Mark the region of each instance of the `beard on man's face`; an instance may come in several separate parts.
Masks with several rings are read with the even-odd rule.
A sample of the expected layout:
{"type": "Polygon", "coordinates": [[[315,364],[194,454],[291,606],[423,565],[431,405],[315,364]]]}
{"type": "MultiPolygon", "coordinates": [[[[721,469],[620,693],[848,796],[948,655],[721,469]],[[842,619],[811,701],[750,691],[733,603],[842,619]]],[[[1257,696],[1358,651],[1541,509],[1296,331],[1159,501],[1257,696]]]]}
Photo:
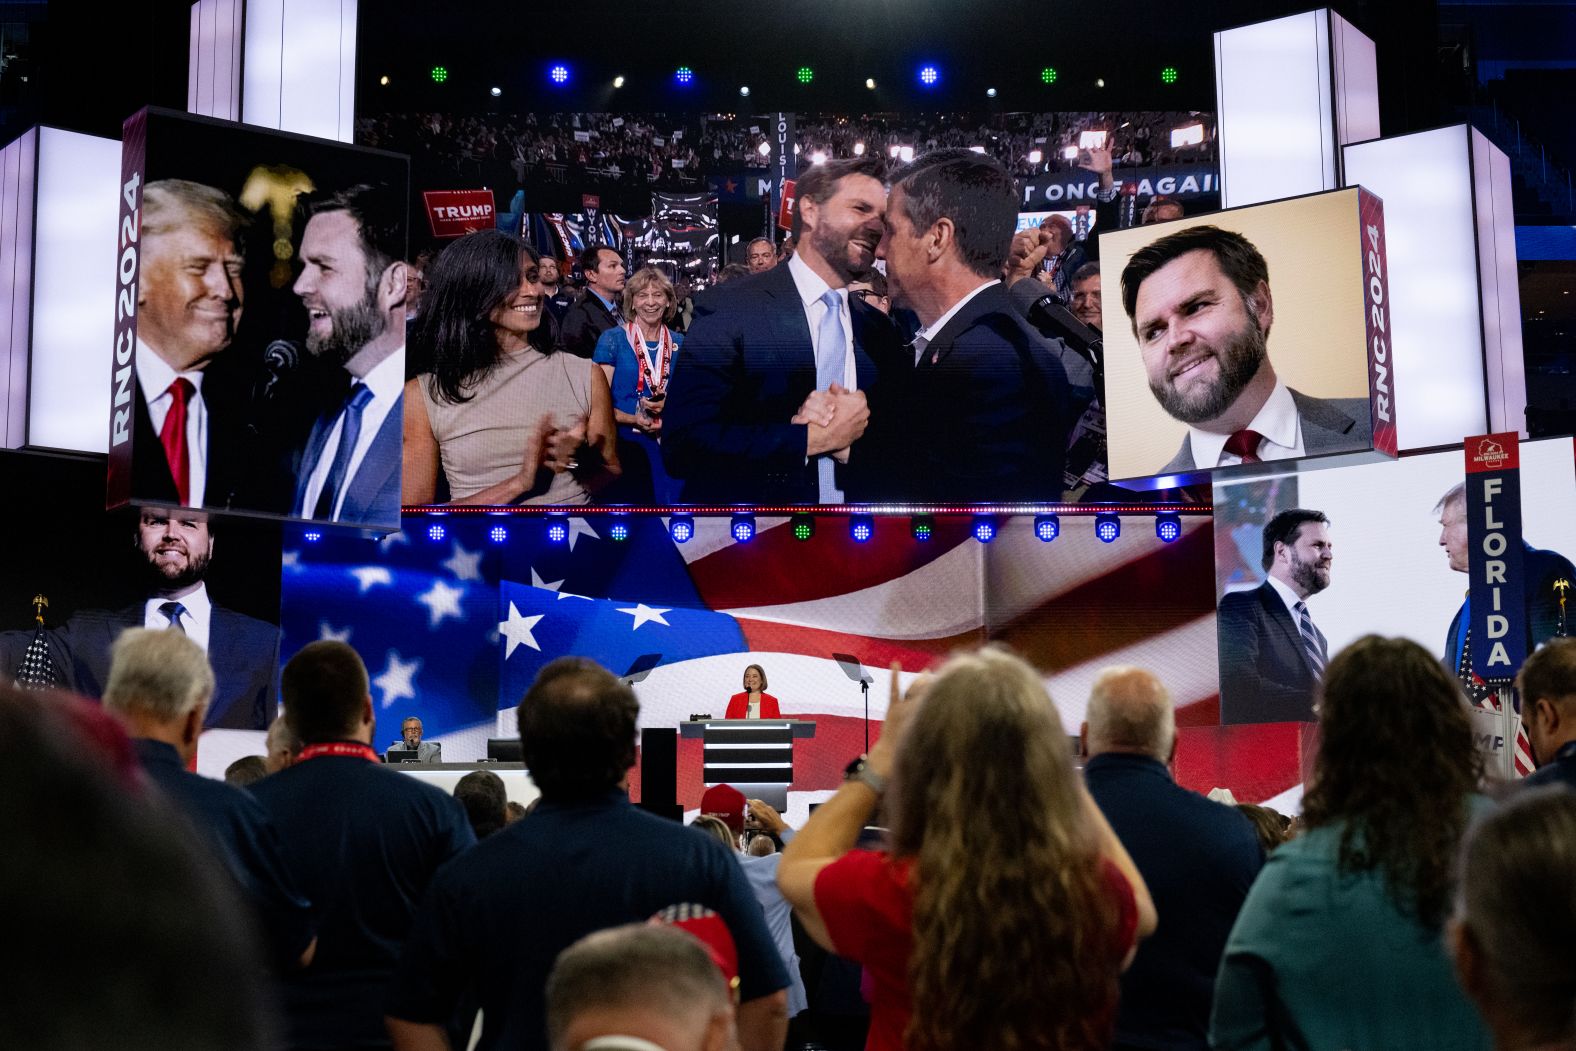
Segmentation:
{"type": "Polygon", "coordinates": [[[195,556],[185,546],[162,544],[151,551],[145,551],[146,562],[153,588],[164,590],[176,590],[190,586],[203,580],[212,556],[207,552],[195,556]],[[185,559],[160,559],[160,549],[166,551],[177,550],[185,553],[185,559]]]}
{"type": "Polygon", "coordinates": [[[1219,417],[1230,408],[1259,370],[1267,356],[1267,339],[1258,319],[1250,312],[1241,329],[1222,347],[1208,347],[1218,360],[1219,374],[1213,383],[1201,390],[1198,383],[1185,392],[1177,389],[1169,375],[1159,381],[1150,380],[1150,389],[1165,411],[1174,418],[1189,424],[1200,424],[1219,417]]]}
{"type": "Polygon", "coordinates": [[[1291,574],[1292,579],[1306,594],[1311,595],[1321,592],[1330,585],[1330,569],[1328,564],[1322,564],[1316,561],[1304,561],[1292,555],[1291,574]]]}
{"type": "Polygon", "coordinates": [[[378,307],[376,296],[369,294],[353,306],[330,310],[330,331],[324,336],[309,332],[306,341],[307,350],[315,356],[342,366],[364,347],[384,332],[387,322],[378,307]]]}

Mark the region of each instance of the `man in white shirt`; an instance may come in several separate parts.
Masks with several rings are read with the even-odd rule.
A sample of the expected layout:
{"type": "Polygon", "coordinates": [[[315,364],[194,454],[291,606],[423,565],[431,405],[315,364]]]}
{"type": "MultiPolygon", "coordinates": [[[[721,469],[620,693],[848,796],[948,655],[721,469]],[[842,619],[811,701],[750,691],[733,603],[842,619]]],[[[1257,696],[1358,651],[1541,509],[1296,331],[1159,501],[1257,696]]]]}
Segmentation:
{"type": "Polygon", "coordinates": [[[302,271],[293,288],[308,312],[307,352],[340,365],[348,375],[351,387],[342,402],[318,418],[302,452],[292,513],[301,518],[369,525],[398,526],[399,513],[402,413],[405,361],[405,315],[408,275],[398,199],[388,188],[358,185],[311,202],[299,252],[302,271]]]}
{"type": "Polygon", "coordinates": [[[140,395],[136,402],[136,434],[133,447],[133,498],[196,507],[226,505],[236,443],[226,438],[233,410],[210,411],[215,392],[206,381],[208,367],[233,341],[244,304],[242,234],[249,219],[229,195],[216,188],[184,180],[171,179],[149,182],[143,189],[142,268],[138,285],[135,372],[140,395]]]}
{"type": "Polygon", "coordinates": [[[1223,723],[1252,722],[1314,721],[1314,696],[1329,659],[1327,639],[1315,624],[1305,600],[1330,586],[1333,552],[1328,519],[1321,511],[1293,508],[1278,513],[1264,526],[1262,564],[1266,572],[1265,582],[1255,590],[1230,592],[1222,598],[1217,615],[1221,688],[1221,718],[1223,723]]]}
{"type": "Polygon", "coordinates": [[[1317,399],[1290,389],[1278,378],[1267,354],[1267,341],[1274,315],[1266,262],[1256,247],[1238,233],[1207,225],[1191,227],[1155,241],[1134,253],[1122,274],[1122,297],[1140,348],[1151,391],[1168,414],[1190,426],[1178,454],[1155,473],[1160,474],[1371,448],[1371,424],[1367,398],[1317,399]]]}

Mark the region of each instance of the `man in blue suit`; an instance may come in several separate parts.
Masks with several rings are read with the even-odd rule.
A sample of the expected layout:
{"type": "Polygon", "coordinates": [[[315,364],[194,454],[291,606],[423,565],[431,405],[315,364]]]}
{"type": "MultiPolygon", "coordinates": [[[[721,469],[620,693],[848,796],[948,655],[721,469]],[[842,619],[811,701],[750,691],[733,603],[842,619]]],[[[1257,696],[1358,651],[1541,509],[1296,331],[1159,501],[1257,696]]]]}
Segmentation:
{"type": "Polygon", "coordinates": [[[1329,658],[1327,640],[1314,622],[1305,600],[1330,586],[1333,551],[1326,515],[1319,511],[1293,508],[1277,513],[1263,529],[1263,564],[1267,580],[1255,590],[1231,592],[1222,598],[1217,614],[1220,666],[1222,723],[1314,721],[1314,695],[1329,658]]]}
{"type": "Polygon", "coordinates": [[[307,352],[343,367],[350,384],[342,402],[320,416],[309,434],[298,465],[292,512],[297,517],[372,526],[398,526],[399,514],[403,390],[405,377],[405,314],[408,274],[404,251],[401,201],[386,188],[360,185],[311,201],[299,253],[302,271],[293,288],[308,312],[307,352]]]}
{"type": "Polygon", "coordinates": [[[870,271],[881,236],[885,197],[880,159],[865,157],[815,165],[798,181],[794,229],[798,250],[788,264],[729,283],[706,298],[675,361],[664,412],[663,458],[670,473],[684,480],[683,497],[687,502],[816,504],[868,498],[885,473],[876,435],[865,435],[880,407],[879,376],[899,345],[895,329],[880,311],[849,301],[846,284],[870,271]]]}
{"type": "MultiPolygon", "coordinates": [[[[44,634],[51,662],[62,677],[59,685],[89,698],[101,698],[109,678],[112,644],[127,627],[181,630],[205,651],[217,682],[203,727],[266,730],[277,709],[279,627],[218,605],[210,596],[204,579],[216,545],[206,515],[201,512],[144,508],[138,521],[135,544],[148,569],[149,588],[145,600],[117,610],[83,609],[44,634]]],[[[33,635],[33,630],[0,632],[0,676],[13,676],[33,635]]]]}
{"type": "Polygon", "coordinates": [[[963,148],[926,153],[894,182],[889,200],[881,251],[894,304],[914,311],[920,326],[898,374],[902,379],[890,401],[902,408],[894,447],[903,450],[903,497],[924,503],[1058,501],[1063,489],[1063,464],[1072,417],[1072,392],[1057,342],[1047,340],[1028,326],[999,279],[1016,225],[1017,199],[1013,179],[999,162],[963,148]]]}

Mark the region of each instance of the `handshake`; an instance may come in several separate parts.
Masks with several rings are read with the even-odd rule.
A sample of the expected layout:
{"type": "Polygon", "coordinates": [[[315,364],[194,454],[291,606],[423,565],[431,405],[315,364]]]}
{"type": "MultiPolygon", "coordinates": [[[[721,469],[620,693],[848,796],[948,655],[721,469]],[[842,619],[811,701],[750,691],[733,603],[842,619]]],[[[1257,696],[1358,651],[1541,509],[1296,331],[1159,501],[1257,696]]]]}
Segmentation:
{"type": "Polygon", "coordinates": [[[828,389],[812,391],[790,422],[808,425],[807,456],[811,457],[830,452],[841,462],[847,463],[849,447],[863,435],[869,423],[869,410],[865,394],[857,390],[851,391],[834,382],[828,389]]]}

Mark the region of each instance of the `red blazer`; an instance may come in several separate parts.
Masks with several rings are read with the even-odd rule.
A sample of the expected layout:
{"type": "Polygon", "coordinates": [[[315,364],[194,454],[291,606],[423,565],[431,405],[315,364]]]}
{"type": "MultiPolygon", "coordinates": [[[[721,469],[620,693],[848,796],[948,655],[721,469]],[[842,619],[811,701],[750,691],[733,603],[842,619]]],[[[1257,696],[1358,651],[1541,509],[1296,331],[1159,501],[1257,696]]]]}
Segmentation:
{"type": "MultiPolygon", "coordinates": [[[[740,692],[730,698],[725,718],[730,719],[742,719],[747,717],[748,705],[748,692],[740,692]]],[[[759,709],[759,717],[766,719],[779,719],[781,715],[777,699],[771,695],[763,692],[761,696],[759,709]]]]}

